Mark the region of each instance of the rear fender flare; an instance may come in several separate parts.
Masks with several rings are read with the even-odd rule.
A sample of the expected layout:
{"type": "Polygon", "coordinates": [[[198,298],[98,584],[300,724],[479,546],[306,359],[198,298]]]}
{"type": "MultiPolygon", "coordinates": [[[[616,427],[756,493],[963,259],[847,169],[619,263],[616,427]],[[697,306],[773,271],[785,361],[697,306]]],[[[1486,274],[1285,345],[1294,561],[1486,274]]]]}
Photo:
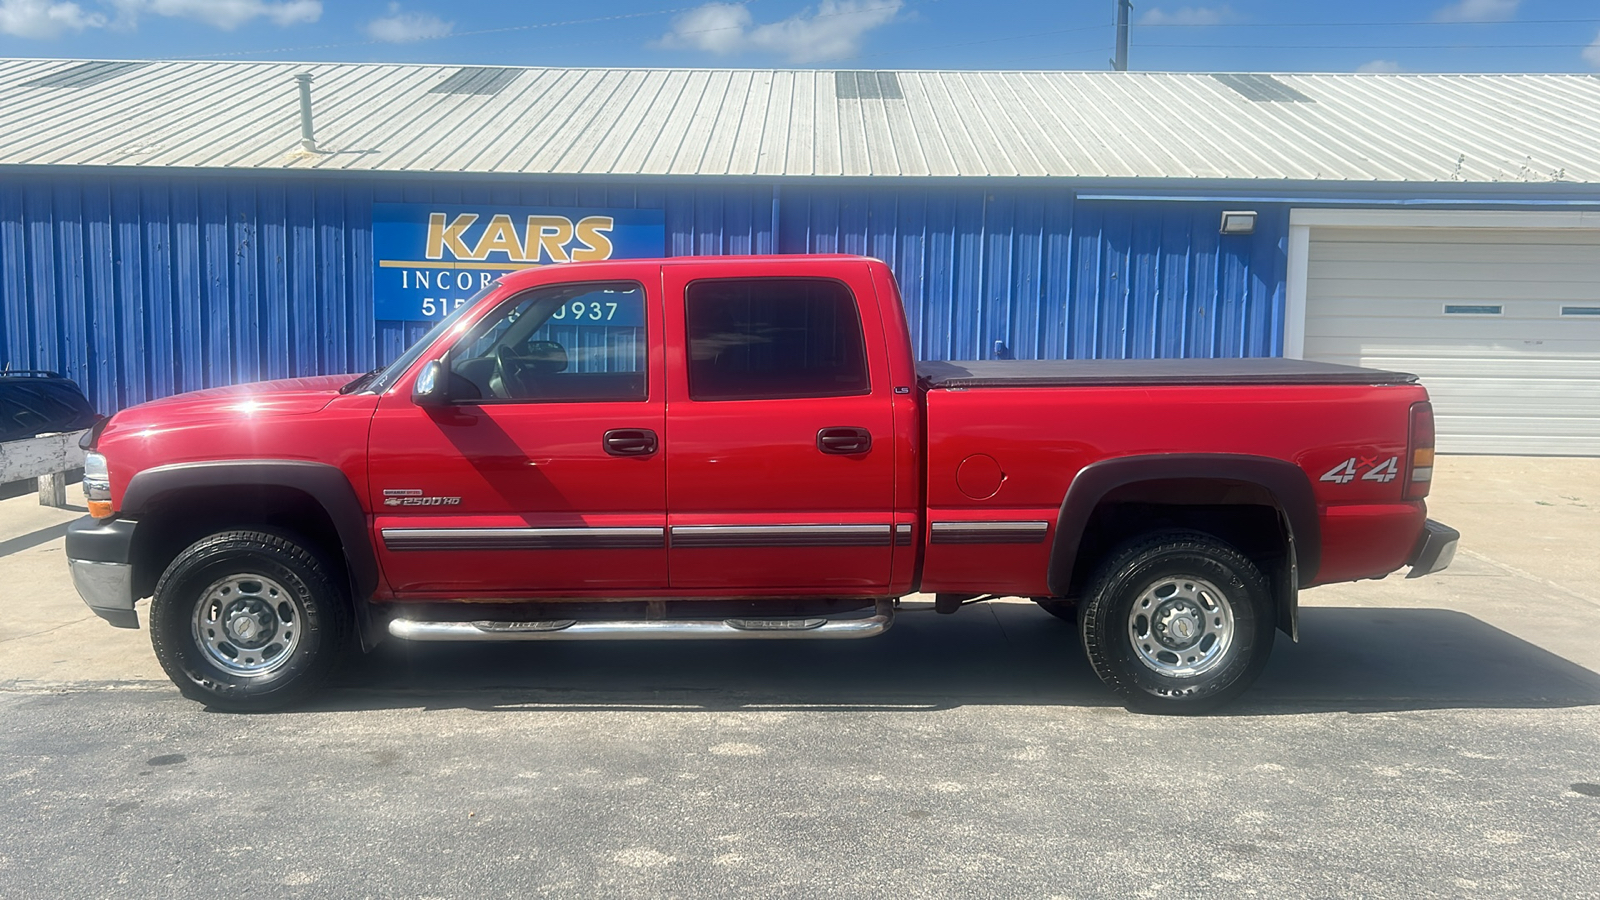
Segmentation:
{"type": "Polygon", "coordinates": [[[1066,594],[1072,581],[1078,551],[1090,520],[1104,498],[1121,487],[1148,481],[1190,480],[1225,481],[1257,485],[1269,492],[1276,502],[1289,544],[1290,568],[1296,578],[1285,585],[1287,596],[1280,598],[1280,624],[1292,634],[1297,630],[1297,588],[1312,584],[1319,568],[1322,548],[1319,515],[1315,495],[1309,479],[1297,465],[1277,458],[1238,454],[1155,454],[1106,459],[1084,467],[1074,478],[1061,505],[1048,573],[1048,584],[1058,597],[1066,594]]]}

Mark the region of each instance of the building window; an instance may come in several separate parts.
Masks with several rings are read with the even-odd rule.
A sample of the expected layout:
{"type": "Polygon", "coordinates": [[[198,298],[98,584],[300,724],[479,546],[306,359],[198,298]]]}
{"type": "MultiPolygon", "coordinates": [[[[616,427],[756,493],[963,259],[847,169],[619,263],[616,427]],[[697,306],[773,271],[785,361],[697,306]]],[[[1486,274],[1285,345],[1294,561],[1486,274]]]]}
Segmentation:
{"type": "Polygon", "coordinates": [[[1498,304],[1490,305],[1472,305],[1446,304],[1443,311],[1447,315],[1477,315],[1496,316],[1503,314],[1503,306],[1498,304]]]}
{"type": "Polygon", "coordinates": [[[698,281],[686,289],[690,398],[696,400],[737,400],[860,395],[870,392],[859,313],[852,293],[840,282],[816,279],[734,279],[698,281]]]}

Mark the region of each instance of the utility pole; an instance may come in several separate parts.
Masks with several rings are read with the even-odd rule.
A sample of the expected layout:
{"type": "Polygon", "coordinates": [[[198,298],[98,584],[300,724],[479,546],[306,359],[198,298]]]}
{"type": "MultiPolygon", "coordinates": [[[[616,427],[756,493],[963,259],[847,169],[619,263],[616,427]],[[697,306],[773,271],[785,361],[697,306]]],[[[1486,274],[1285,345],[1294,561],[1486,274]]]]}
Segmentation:
{"type": "Polygon", "coordinates": [[[1127,71],[1128,61],[1129,15],[1133,5],[1131,0],[1116,0],[1117,6],[1116,42],[1115,57],[1110,61],[1114,71],[1127,71]]]}

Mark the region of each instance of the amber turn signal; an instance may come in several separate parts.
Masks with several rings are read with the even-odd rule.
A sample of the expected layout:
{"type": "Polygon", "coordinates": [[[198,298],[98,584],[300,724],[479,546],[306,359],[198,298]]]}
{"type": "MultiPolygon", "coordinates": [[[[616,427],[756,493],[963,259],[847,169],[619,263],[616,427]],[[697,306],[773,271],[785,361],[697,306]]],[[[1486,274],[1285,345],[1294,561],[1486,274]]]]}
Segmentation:
{"type": "Polygon", "coordinates": [[[1406,499],[1419,500],[1427,496],[1430,488],[1435,454],[1435,424],[1431,402],[1423,401],[1412,404],[1410,426],[1411,463],[1403,494],[1406,499]]]}

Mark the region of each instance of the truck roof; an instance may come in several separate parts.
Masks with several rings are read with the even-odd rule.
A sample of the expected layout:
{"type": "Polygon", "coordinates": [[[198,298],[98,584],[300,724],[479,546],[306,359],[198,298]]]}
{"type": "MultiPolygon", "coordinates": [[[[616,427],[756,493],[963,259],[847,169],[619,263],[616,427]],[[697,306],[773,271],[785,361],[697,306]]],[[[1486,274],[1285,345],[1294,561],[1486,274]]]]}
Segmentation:
{"type": "Polygon", "coordinates": [[[574,280],[607,276],[608,270],[626,270],[642,265],[660,265],[665,267],[712,264],[722,267],[759,268],[772,265],[780,266],[779,274],[810,268],[824,268],[841,263],[882,263],[872,257],[849,254],[770,254],[766,255],[736,255],[686,256],[651,258],[626,258],[539,265],[509,272],[501,277],[501,282],[515,289],[528,285],[548,283],[552,272],[567,273],[574,280]]]}
{"type": "Polygon", "coordinates": [[[948,389],[986,387],[1120,386],[1217,384],[1250,385],[1392,385],[1417,383],[1417,376],[1411,374],[1326,363],[1277,358],[1246,359],[1062,360],[946,361],[927,361],[916,364],[920,383],[927,389],[948,389]]]}

